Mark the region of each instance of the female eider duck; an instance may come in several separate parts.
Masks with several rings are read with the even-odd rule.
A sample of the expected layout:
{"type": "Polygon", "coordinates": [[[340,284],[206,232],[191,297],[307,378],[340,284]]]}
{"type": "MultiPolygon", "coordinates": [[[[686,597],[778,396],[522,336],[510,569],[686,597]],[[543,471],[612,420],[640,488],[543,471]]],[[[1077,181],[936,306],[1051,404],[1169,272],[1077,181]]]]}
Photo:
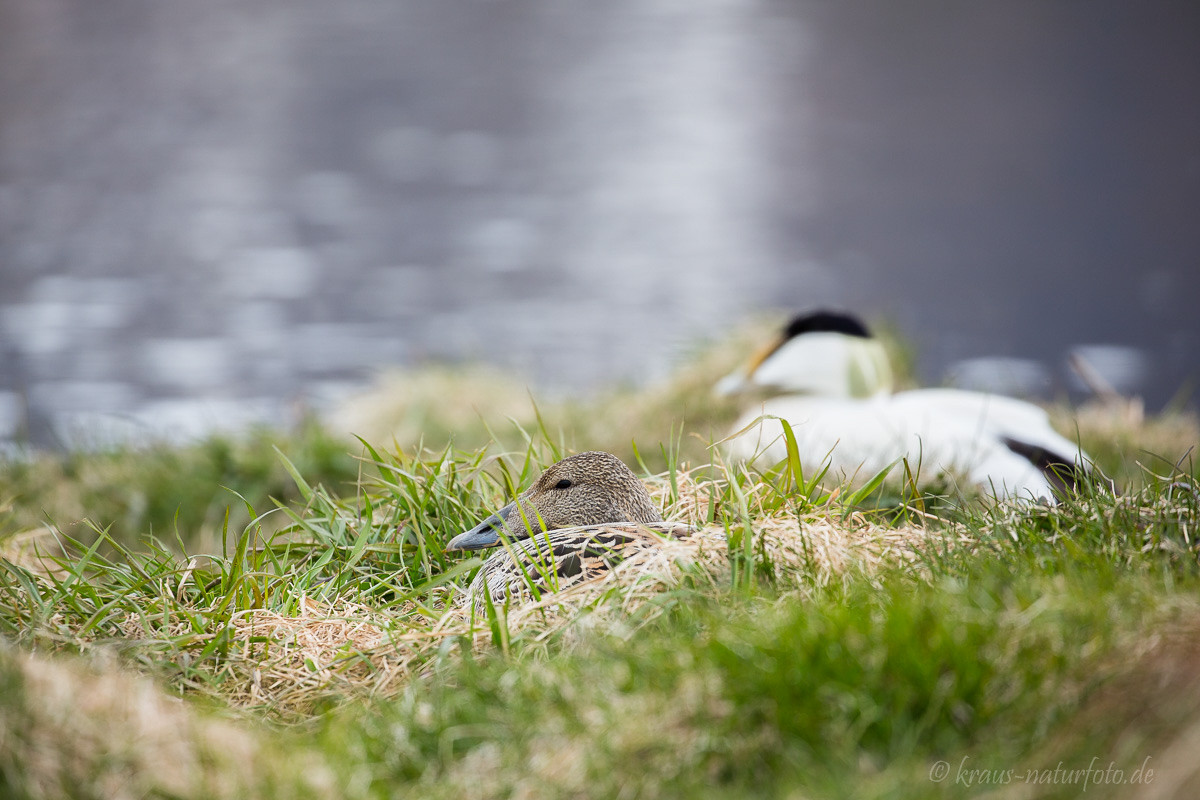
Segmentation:
{"type": "Polygon", "coordinates": [[[475,550],[503,544],[505,548],[486,559],[470,588],[471,597],[481,600],[486,590],[496,602],[527,592],[531,584],[539,592],[556,590],[597,576],[640,549],[659,546],[664,536],[680,538],[694,532],[689,526],[664,521],[643,484],[620,459],[606,452],[588,451],[564,459],[549,467],[526,492],[472,529],[457,535],[447,545],[446,550],[475,550]]]}
{"type": "Polygon", "coordinates": [[[733,458],[771,463],[787,458],[781,419],[788,421],[795,435],[802,465],[815,470],[829,463],[831,477],[863,480],[904,459],[920,484],[942,476],[963,479],[997,497],[1055,501],[1055,492],[1070,488],[1091,469],[1090,461],[1077,444],[1052,429],[1047,413],[1036,405],[1008,397],[954,389],[921,389],[892,393],[892,373],[885,350],[860,320],[847,314],[821,311],[794,318],[774,341],[743,368],[724,378],[715,389],[726,395],[755,388],[778,394],[748,410],[735,424],[726,452],[733,458]]]}

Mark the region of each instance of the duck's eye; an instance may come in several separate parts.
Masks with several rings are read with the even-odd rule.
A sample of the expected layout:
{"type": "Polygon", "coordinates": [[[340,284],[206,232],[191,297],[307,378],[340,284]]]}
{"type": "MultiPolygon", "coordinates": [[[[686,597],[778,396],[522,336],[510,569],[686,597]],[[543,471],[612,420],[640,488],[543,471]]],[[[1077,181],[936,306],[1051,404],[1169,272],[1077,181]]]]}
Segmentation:
{"type": "Polygon", "coordinates": [[[557,483],[555,487],[557,489],[564,489],[568,488],[572,485],[572,481],[564,478],[557,483]]]}

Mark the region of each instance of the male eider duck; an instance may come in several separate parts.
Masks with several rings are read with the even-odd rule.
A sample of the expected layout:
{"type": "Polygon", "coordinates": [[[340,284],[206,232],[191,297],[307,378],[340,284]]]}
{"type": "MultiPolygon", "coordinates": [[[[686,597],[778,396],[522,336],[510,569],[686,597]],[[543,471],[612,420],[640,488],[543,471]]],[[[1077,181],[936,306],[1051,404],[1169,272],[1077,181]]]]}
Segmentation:
{"type": "Polygon", "coordinates": [[[1076,443],[1055,432],[1042,408],[1010,397],[953,389],[921,389],[892,393],[892,373],[885,350],[861,320],[844,313],[821,311],[794,318],[773,342],[746,365],[716,384],[718,393],[729,394],[755,389],[778,394],[748,409],[736,423],[726,446],[729,457],[775,464],[788,456],[780,418],[792,425],[803,467],[815,472],[828,463],[830,477],[863,481],[904,459],[920,484],[944,476],[964,480],[997,497],[1054,501],[1055,493],[1071,487],[1091,469],[1089,460],[1076,443]]]}
{"type": "Polygon", "coordinates": [[[564,459],[549,467],[526,492],[473,528],[456,536],[447,545],[446,550],[475,550],[503,544],[504,548],[487,559],[471,585],[470,595],[479,601],[487,591],[495,602],[527,592],[530,584],[540,592],[557,590],[599,575],[638,550],[659,545],[664,536],[680,538],[694,532],[689,526],[664,521],[643,484],[620,459],[606,452],[588,451],[564,459]]]}

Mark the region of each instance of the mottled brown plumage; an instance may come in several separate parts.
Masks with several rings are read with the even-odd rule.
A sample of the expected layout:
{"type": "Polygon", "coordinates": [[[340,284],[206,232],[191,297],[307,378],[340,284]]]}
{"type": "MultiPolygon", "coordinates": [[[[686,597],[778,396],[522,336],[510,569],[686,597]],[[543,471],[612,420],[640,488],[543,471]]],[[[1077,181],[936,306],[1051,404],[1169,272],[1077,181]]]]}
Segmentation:
{"type": "Polygon", "coordinates": [[[547,469],[525,493],[476,527],[453,538],[446,549],[479,549],[500,544],[503,532],[505,549],[488,558],[472,585],[472,594],[478,598],[487,590],[495,600],[502,601],[507,593],[524,594],[532,587],[539,591],[554,590],[599,575],[638,549],[657,546],[664,536],[684,536],[692,531],[687,526],[664,522],[643,484],[622,461],[609,453],[590,451],[566,458],[547,469]]]}

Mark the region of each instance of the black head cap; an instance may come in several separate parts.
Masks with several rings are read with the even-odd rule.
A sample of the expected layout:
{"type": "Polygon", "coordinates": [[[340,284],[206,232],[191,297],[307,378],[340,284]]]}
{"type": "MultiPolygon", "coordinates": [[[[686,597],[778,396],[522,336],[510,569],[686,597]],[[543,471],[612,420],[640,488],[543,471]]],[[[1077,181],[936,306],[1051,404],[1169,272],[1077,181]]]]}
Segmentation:
{"type": "Polygon", "coordinates": [[[826,310],[820,310],[800,315],[792,319],[784,329],[784,334],[787,339],[807,333],[830,332],[865,338],[871,338],[872,334],[863,322],[858,318],[850,314],[826,310]]]}

